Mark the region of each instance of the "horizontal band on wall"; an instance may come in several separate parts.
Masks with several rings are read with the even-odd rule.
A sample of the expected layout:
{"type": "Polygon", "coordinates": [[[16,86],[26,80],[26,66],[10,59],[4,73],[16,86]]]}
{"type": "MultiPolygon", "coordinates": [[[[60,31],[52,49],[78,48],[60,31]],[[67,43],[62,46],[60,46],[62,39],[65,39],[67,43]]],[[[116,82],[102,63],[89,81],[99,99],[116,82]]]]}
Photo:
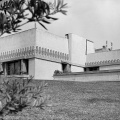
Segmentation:
{"type": "Polygon", "coordinates": [[[69,61],[69,56],[68,54],[53,50],[37,46],[33,47],[35,46],[32,46],[28,47],[15,50],[3,52],[0,54],[0,62],[4,62],[13,60],[22,59],[33,58],[35,57],[43,59],[50,60],[58,62],[61,62],[61,60],[65,61],[69,61]]]}
{"type": "Polygon", "coordinates": [[[120,64],[120,59],[113,59],[113,60],[99,61],[95,62],[91,62],[85,63],[86,68],[87,67],[98,66],[109,65],[114,64],[112,65],[116,64],[120,64]]]}

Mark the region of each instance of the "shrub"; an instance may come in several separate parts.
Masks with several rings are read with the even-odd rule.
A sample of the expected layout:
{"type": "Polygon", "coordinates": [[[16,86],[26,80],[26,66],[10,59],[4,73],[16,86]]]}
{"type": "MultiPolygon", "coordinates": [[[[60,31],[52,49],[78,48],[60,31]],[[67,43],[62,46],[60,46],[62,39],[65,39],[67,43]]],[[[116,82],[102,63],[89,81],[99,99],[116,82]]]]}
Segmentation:
{"type": "Polygon", "coordinates": [[[54,75],[58,75],[64,73],[62,71],[56,70],[54,71],[54,75]]]}
{"type": "Polygon", "coordinates": [[[12,80],[3,80],[3,81],[0,85],[0,100],[2,104],[0,112],[0,115],[5,115],[11,113],[16,113],[22,110],[24,110],[22,109],[29,106],[36,107],[40,107],[38,108],[43,109],[47,102],[48,98],[48,97],[45,96],[43,90],[44,92],[44,90],[47,85],[45,82],[41,82],[41,84],[40,85],[36,85],[32,83],[33,79],[32,78],[28,79],[22,79],[12,78],[12,80]]]}

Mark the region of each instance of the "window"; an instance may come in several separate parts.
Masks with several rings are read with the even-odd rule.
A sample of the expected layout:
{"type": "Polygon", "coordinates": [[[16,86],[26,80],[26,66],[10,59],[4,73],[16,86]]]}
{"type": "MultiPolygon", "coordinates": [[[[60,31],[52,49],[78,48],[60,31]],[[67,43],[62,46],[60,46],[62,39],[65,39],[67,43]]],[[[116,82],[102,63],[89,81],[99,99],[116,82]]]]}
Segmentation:
{"type": "Polygon", "coordinates": [[[84,68],[84,71],[98,71],[99,69],[99,67],[87,67],[89,68],[84,68]]]}
{"type": "Polygon", "coordinates": [[[70,65],[66,63],[62,63],[62,68],[63,72],[70,72],[71,70],[71,65],[70,65]]]}
{"type": "Polygon", "coordinates": [[[0,63],[0,75],[3,74],[4,68],[3,69],[3,65],[4,64],[0,63]]]}
{"type": "Polygon", "coordinates": [[[21,61],[21,73],[24,74],[28,74],[28,61],[29,60],[25,59],[21,61]]]}
{"type": "Polygon", "coordinates": [[[26,60],[28,59],[20,60],[3,63],[6,64],[6,71],[7,75],[17,75],[24,74],[28,74],[28,60],[26,60]]]}

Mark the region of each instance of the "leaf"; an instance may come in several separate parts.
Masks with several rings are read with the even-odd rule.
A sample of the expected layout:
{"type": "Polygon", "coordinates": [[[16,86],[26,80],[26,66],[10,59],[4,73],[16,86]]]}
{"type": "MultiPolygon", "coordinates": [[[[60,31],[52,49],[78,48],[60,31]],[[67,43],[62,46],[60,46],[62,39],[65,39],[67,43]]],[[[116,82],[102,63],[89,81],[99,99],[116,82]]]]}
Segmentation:
{"type": "Polygon", "coordinates": [[[61,4],[61,0],[58,0],[57,6],[56,7],[58,11],[59,9],[61,4]]]}
{"type": "Polygon", "coordinates": [[[10,31],[6,31],[6,33],[11,34],[11,32],[10,31]]]}
{"type": "Polygon", "coordinates": [[[8,106],[7,108],[10,110],[15,110],[15,108],[13,107],[8,106]]]}
{"type": "Polygon", "coordinates": [[[33,6],[35,5],[36,0],[30,0],[30,5],[33,6]]]}
{"type": "Polygon", "coordinates": [[[65,3],[65,4],[60,7],[62,8],[67,8],[67,3],[65,3]]]}
{"type": "Polygon", "coordinates": [[[63,10],[60,10],[61,13],[65,15],[67,15],[67,11],[63,10]]]}
{"type": "Polygon", "coordinates": [[[0,93],[3,93],[3,91],[4,90],[0,89],[0,93]]]}
{"type": "Polygon", "coordinates": [[[39,11],[40,9],[42,13],[43,11],[43,15],[45,13],[47,16],[50,12],[50,9],[48,4],[46,2],[42,1],[41,3],[41,7],[39,7],[39,11]]]}
{"type": "Polygon", "coordinates": [[[23,22],[20,20],[18,20],[13,23],[16,24],[23,22]]]}
{"type": "Polygon", "coordinates": [[[62,0],[61,1],[61,7],[63,5],[64,1],[62,0]]]}
{"type": "Polygon", "coordinates": [[[7,23],[7,18],[5,14],[1,13],[0,14],[0,24],[3,25],[6,23],[7,23]]]}
{"type": "Polygon", "coordinates": [[[54,0],[54,7],[56,7],[57,6],[56,1],[57,0],[54,0]]]}
{"type": "Polygon", "coordinates": [[[47,29],[43,24],[38,21],[39,24],[47,30],[47,29]]]}
{"type": "Polygon", "coordinates": [[[16,29],[18,31],[23,29],[16,29]]]}
{"type": "Polygon", "coordinates": [[[34,18],[28,18],[29,22],[31,22],[35,21],[34,18]]]}
{"type": "Polygon", "coordinates": [[[48,19],[58,20],[58,18],[55,18],[48,16],[45,17],[48,19]]]}
{"type": "Polygon", "coordinates": [[[44,19],[42,19],[42,22],[49,24],[50,24],[50,22],[44,19]]]}

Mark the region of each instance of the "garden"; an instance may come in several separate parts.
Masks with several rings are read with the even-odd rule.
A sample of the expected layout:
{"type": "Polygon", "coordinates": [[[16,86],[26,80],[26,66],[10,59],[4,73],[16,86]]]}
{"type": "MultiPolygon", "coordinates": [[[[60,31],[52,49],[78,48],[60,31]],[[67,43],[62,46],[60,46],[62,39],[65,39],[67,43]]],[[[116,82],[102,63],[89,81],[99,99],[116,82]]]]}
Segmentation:
{"type": "MultiPolygon", "coordinates": [[[[64,81],[50,81],[46,80],[42,81],[31,80],[29,84],[24,83],[27,88],[30,88],[28,89],[24,88],[26,89],[26,93],[25,91],[17,97],[16,95],[12,98],[13,100],[9,102],[8,100],[6,105],[7,106],[3,108],[1,113],[2,117],[1,119],[10,120],[63,120],[119,120],[120,118],[120,82],[99,82],[86,82],[64,81]],[[22,95],[24,99],[22,99],[21,101],[22,95]],[[18,102],[13,102],[13,101],[17,101],[18,102]]],[[[17,85],[25,80],[15,80],[17,84],[15,85],[17,85]]],[[[23,89],[17,89],[21,91],[23,89]]],[[[10,95],[10,91],[8,91],[9,93],[10,95]]],[[[6,87],[5,90],[7,90],[6,87]]],[[[4,101],[5,103],[5,98],[4,101]]]]}
{"type": "MultiPolygon", "coordinates": [[[[98,81],[94,82],[87,82],[71,81],[39,80],[34,80],[32,77],[28,79],[20,78],[13,78],[7,79],[9,78],[0,79],[0,119],[3,120],[120,120],[120,81],[106,82],[108,81],[102,82],[98,81]]],[[[64,10],[68,5],[62,0],[54,0],[54,3],[47,3],[41,0],[8,0],[0,4],[0,36],[6,33],[9,34],[21,31],[21,26],[22,26],[28,23],[34,22],[38,22],[43,28],[47,29],[44,24],[49,24],[54,21],[59,19],[52,16],[57,13],[61,13],[65,15],[68,11],[64,10]]]]}

